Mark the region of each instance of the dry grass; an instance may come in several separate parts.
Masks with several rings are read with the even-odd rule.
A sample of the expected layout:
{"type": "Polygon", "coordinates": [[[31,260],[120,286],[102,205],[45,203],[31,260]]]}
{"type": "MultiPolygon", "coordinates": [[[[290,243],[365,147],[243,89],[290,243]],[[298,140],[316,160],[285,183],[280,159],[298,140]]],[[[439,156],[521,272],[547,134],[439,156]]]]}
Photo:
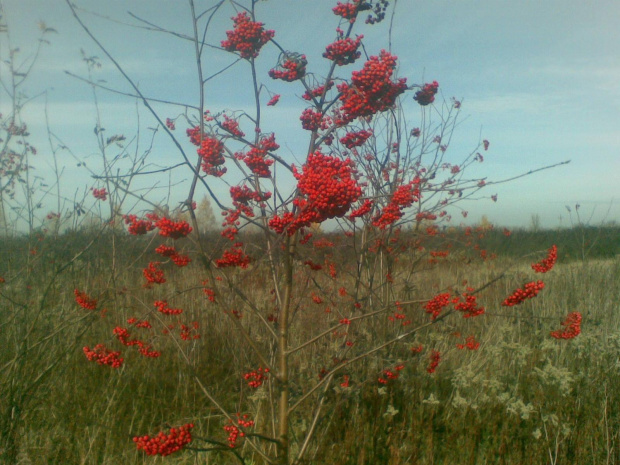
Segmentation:
{"type": "MultiPolygon", "coordinates": [[[[472,286],[483,285],[511,264],[505,278],[479,296],[488,310],[484,317],[464,321],[458,314],[345,370],[352,387],[343,390],[338,381],[325,394],[331,406],[321,420],[309,464],[501,464],[546,463],[620,464],[620,309],[620,262],[617,258],[561,263],[544,279],[547,285],[540,297],[515,308],[500,307],[504,296],[532,276],[527,263],[494,261],[465,265],[460,261],[447,262],[413,275],[405,290],[414,298],[427,298],[442,289],[468,280],[472,286]],[[549,337],[549,330],[558,329],[561,318],[571,311],[583,312],[583,334],[573,341],[557,341],[549,337]],[[427,355],[412,355],[409,348],[419,343],[442,352],[442,362],[434,375],[426,372],[427,355]],[[458,351],[455,333],[474,334],[481,343],[480,351],[458,351]],[[405,362],[400,378],[384,387],[375,382],[383,369],[405,362]]],[[[3,367],[0,400],[3,447],[14,445],[20,464],[237,463],[230,454],[180,453],[164,459],[147,457],[135,450],[130,436],[160,431],[167,424],[196,423],[195,435],[225,440],[224,418],[211,406],[192,377],[192,370],[230,412],[249,408],[266,433],[269,429],[270,408],[261,391],[250,391],[238,373],[258,367],[257,360],[229,323],[228,316],[205,301],[200,284],[204,277],[197,264],[178,271],[165,291],[141,288],[141,263],[129,260],[111,283],[105,261],[83,256],[55,278],[53,265],[35,262],[8,270],[17,277],[3,285],[0,321],[0,363],[3,367]],[[151,304],[155,296],[168,298],[172,306],[184,307],[186,319],[200,322],[201,339],[180,345],[192,366],[185,363],[174,340],[154,330],[151,341],[163,354],[159,359],[145,359],[127,350],[125,367],[118,371],[86,362],[80,347],[104,342],[114,347],[112,328],[130,316],[154,318],[151,304]],[[71,293],[75,287],[100,294],[108,310],[105,319],[77,308],[71,293]]],[[[294,356],[292,370],[301,391],[315,381],[321,368],[329,365],[328,354],[344,355],[370,347],[381,331],[397,331],[382,319],[371,325],[352,325],[349,338],[355,338],[354,350],[344,347],[342,338],[329,338],[294,356]]],[[[336,312],[329,315],[306,299],[297,312],[293,339],[300,342],[320,332],[328,319],[337,320],[336,312]]],[[[270,304],[269,284],[262,269],[236,283],[248,292],[256,306],[267,314],[270,304]]],[[[246,313],[241,321],[257,341],[268,346],[269,335],[246,313]]],[[[308,428],[307,416],[314,403],[308,401],[292,418],[293,430],[301,433],[308,428]]],[[[429,320],[418,304],[406,312],[414,323],[429,320]]],[[[317,284],[330,286],[329,278],[321,277],[317,284]]]]}

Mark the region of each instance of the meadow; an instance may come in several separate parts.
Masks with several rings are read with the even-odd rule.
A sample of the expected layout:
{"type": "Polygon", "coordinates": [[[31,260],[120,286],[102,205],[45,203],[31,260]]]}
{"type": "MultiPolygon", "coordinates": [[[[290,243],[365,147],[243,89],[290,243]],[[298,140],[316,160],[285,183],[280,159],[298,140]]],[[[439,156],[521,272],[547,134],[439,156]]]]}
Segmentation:
{"type": "MultiPolygon", "coordinates": [[[[608,464],[620,462],[620,228],[608,227],[534,231],[516,230],[508,237],[499,230],[487,230],[477,245],[498,257],[481,261],[457,241],[448,258],[432,264],[424,257],[400,293],[421,301],[456,284],[494,282],[480,295],[486,314],[469,320],[447,318],[346,368],[347,387],[338,379],[322,395],[330,407],[314,426],[304,422],[316,404],[306,402],[292,418],[292,448],[299,447],[294,434],[316,428],[310,451],[302,463],[315,464],[608,464]],[[531,273],[530,264],[538,260],[551,244],[558,244],[558,264],[544,278],[546,287],[541,294],[517,307],[501,307],[501,301],[531,273]],[[548,335],[573,310],[583,313],[582,333],[573,340],[556,340],[548,335]],[[427,360],[413,350],[419,344],[435,348],[442,356],[434,374],[427,371],[427,360]],[[386,367],[400,366],[397,379],[377,383],[386,367]],[[481,345],[476,351],[456,347],[471,333],[481,345]]],[[[177,271],[166,293],[198,325],[187,341],[166,336],[166,322],[150,305],[149,289],[143,287],[144,251],[154,238],[90,232],[3,239],[0,244],[0,304],[0,448],[6,463],[33,464],[192,464],[265,463],[242,442],[238,446],[244,461],[227,451],[203,451],[226,445],[225,419],[205,396],[197,378],[232,412],[250,404],[256,424],[269,419],[268,393],[270,382],[251,390],[237,368],[257,368],[255,358],[225,314],[211,306],[203,291],[204,275],[198,260],[177,271]],[[114,347],[113,327],[131,317],[149,318],[153,326],[151,342],[162,354],[157,358],[141,357],[125,350],[123,367],[116,370],[87,361],[82,348],[102,342],[114,347]],[[195,425],[193,442],[182,451],[167,457],[148,457],[133,444],[132,437],[191,422],[195,425]],[[99,296],[105,310],[88,311],[75,304],[74,288],[99,296]]],[[[301,351],[291,362],[291,370],[302,383],[315,381],[327,364],[325,354],[340,352],[344,342],[335,335],[311,350],[301,351]]],[[[314,306],[300,308],[292,339],[306,340],[326,315],[314,306]]],[[[270,298],[264,275],[259,269],[235,283],[248,291],[256,306],[263,308],[270,298]]],[[[355,349],[371,346],[389,324],[382,320],[358,335],[355,349]]],[[[244,315],[240,320],[256,342],[269,339],[263,328],[244,315]]],[[[414,324],[429,320],[419,304],[406,310],[414,324]]],[[[337,245],[331,253],[343,264],[349,255],[337,245]]],[[[205,238],[204,248],[217,247],[216,236],[205,238]]]]}
{"type": "MultiPolygon", "coordinates": [[[[427,22],[419,12],[386,0],[325,1],[311,12],[255,0],[204,2],[152,2],[127,14],[109,2],[62,2],[53,28],[37,16],[38,38],[10,15],[0,0],[0,95],[0,202],[0,464],[148,464],[335,465],[392,464],[620,464],[620,331],[620,227],[614,224],[590,227],[594,213],[583,223],[578,204],[567,208],[572,227],[545,231],[534,214],[530,230],[495,228],[484,218],[476,226],[456,225],[486,211],[470,202],[495,202],[504,195],[494,187],[571,163],[524,133],[521,122],[537,127],[526,113],[511,120],[488,114],[528,143],[528,157],[512,157],[505,148],[513,143],[502,135],[497,146],[477,127],[461,140],[455,133],[463,121],[461,87],[443,86],[418,60],[427,55],[409,33],[427,22]],[[69,48],[55,55],[53,43],[69,48]],[[50,68],[64,78],[50,80],[50,68]]],[[[474,98],[490,109],[486,99],[500,97],[479,76],[497,74],[495,68],[473,67],[474,98]]],[[[538,178],[538,195],[546,197],[551,177],[538,178]]],[[[556,176],[577,186],[563,170],[556,176]]]]}

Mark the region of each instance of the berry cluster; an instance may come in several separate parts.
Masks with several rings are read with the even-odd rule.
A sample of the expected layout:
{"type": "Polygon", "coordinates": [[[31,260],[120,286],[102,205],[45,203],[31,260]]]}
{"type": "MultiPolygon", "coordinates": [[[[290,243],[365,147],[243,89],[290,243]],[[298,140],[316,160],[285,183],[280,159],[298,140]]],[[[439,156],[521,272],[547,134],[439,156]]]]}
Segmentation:
{"type": "Polygon", "coordinates": [[[278,103],[281,96],[280,94],[276,94],[268,101],[267,106],[274,106],[278,103]]]}
{"type": "MultiPolygon", "coordinates": [[[[406,316],[401,305],[399,301],[395,302],[396,310],[393,314],[388,316],[388,320],[392,322],[401,321],[403,326],[407,326],[411,324],[411,320],[406,320],[406,316]]],[[[394,281],[390,281],[391,275],[387,274],[387,278],[390,283],[394,281]]]]}
{"type": "Polygon", "coordinates": [[[356,132],[348,132],[344,137],[340,138],[340,142],[348,148],[351,149],[361,146],[365,143],[367,139],[371,137],[373,134],[372,130],[361,130],[356,132]]]}
{"type": "Polygon", "coordinates": [[[223,252],[222,258],[214,260],[218,268],[234,267],[247,268],[251,260],[249,256],[244,253],[240,246],[236,244],[235,247],[228,249],[223,252]]]}
{"type": "Polygon", "coordinates": [[[354,0],[350,3],[345,3],[337,2],[337,6],[332,9],[334,14],[343,18],[347,20],[351,23],[355,22],[356,17],[360,6],[361,0],[354,0]]]}
{"type": "Polygon", "coordinates": [[[504,306],[514,306],[519,304],[528,299],[535,297],[544,287],[544,282],[539,280],[534,282],[526,283],[523,288],[516,289],[511,295],[506,298],[502,304],[504,306]]]}
{"type": "Polygon", "coordinates": [[[186,255],[182,255],[178,253],[174,247],[168,246],[163,244],[155,249],[155,252],[165,257],[169,257],[178,267],[183,267],[190,263],[191,259],[186,255]]]}
{"type": "Polygon", "coordinates": [[[531,265],[533,270],[538,273],[545,273],[551,270],[555,264],[557,260],[557,246],[553,245],[549,250],[546,258],[539,262],[531,265]]]}
{"type": "Polygon", "coordinates": [[[350,84],[344,83],[337,86],[341,94],[340,99],[342,103],[337,121],[338,126],[343,126],[359,117],[368,117],[393,107],[397,97],[407,89],[406,79],[402,78],[395,82],[390,79],[396,67],[397,57],[382,49],[379,57],[373,56],[365,63],[363,69],[359,71],[353,71],[350,84]]]}
{"type": "Polygon", "coordinates": [[[167,128],[170,130],[176,130],[175,121],[167,117],[165,123],[167,128]]]}
{"type": "Polygon", "coordinates": [[[163,272],[160,268],[160,262],[150,262],[147,268],[143,268],[143,274],[147,281],[147,286],[150,286],[152,284],[162,284],[166,282],[165,276],[163,272]]]}
{"type": "Polygon", "coordinates": [[[145,320],[141,321],[134,317],[127,319],[127,323],[136,327],[137,328],[141,328],[150,329],[153,327],[152,326],[149,321],[145,320]]]}
{"type": "Polygon", "coordinates": [[[197,151],[198,154],[201,158],[201,168],[206,174],[219,177],[226,173],[226,168],[221,166],[226,162],[223,155],[224,151],[224,145],[217,139],[213,137],[204,137],[197,151]]]}
{"type": "MultiPolygon", "coordinates": [[[[450,305],[454,305],[454,309],[463,312],[463,318],[470,318],[484,314],[484,307],[478,307],[478,303],[476,300],[476,296],[466,293],[468,292],[463,293],[462,298],[464,300],[459,300],[459,297],[454,297],[448,291],[435,296],[424,305],[425,312],[430,314],[432,320],[436,319],[441,313],[446,306],[450,305]]],[[[468,287],[468,291],[472,292],[472,289],[468,287]]]]}
{"type": "Polygon", "coordinates": [[[383,370],[382,376],[378,377],[378,382],[382,384],[388,384],[389,380],[394,380],[398,378],[399,377],[399,373],[398,372],[405,368],[403,364],[395,366],[393,370],[388,370],[390,369],[383,370]]]}
{"type": "Polygon", "coordinates": [[[192,424],[188,424],[175,428],[171,428],[168,434],[161,432],[156,436],[152,437],[146,435],[132,438],[136,445],[138,450],[144,450],[147,455],[154,455],[167,456],[180,450],[192,441],[191,429],[195,426],[192,424]]]}
{"type": "Polygon", "coordinates": [[[421,353],[423,349],[423,345],[422,344],[418,344],[420,345],[412,347],[410,349],[412,354],[417,354],[421,353]]]}
{"type": "Polygon", "coordinates": [[[224,120],[225,121],[221,123],[221,127],[236,137],[240,137],[240,138],[245,136],[244,132],[240,130],[238,121],[227,116],[228,115],[223,115],[224,120]]]}
{"type": "Polygon", "coordinates": [[[276,134],[272,133],[268,136],[263,136],[259,141],[259,148],[264,151],[266,152],[278,150],[280,146],[277,143],[275,139],[275,135],[276,134]]]}
{"type": "Polygon", "coordinates": [[[279,62],[276,68],[271,69],[267,74],[273,79],[279,79],[288,82],[292,82],[305,76],[306,72],[307,61],[306,56],[292,53],[284,53],[280,58],[279,62]]]}
{"type": "Polygon", "coordinates": [[[153,223],[150,219],[138,219],[136,215],[124,215],[123,217],[125,224],[129,225],[128,228],[128,232],[132,235],[145,235],[146,233],[155,229],[155,225],[153,223]]]}
{"type": "Polygon", "coordinates": [[[425,212],[421,212],[416,215],[416,221],[418,222],[425,221],[423,220],[433,221],[437,219],[437,215],[434,214],[430,212],[424,211],[425,212]]]}
{"type": "Polygon", "coordinates": [[[168,302],[165,300],[159,300],[154,302],[154,305],[157,310],[161,313],[167,315],[177,315],[182,313],[184,309],[177,308],[179,309],[174,309],[169,307],[168,302]]]}
{"type": "Polygon", "coordinates": [[[335,243],[331,241],[324,237],[323,237],[319,239],[318,239],[313,242],[313,246],[318,249],[334,247],[335,243]]]}
{"type": "Polygon", "coordinates": [[[92,188],[92,193],[94,198],[100,200],[105,201],[107,200],[107,196],[108,194],[106,188],[102,188],[98,189],[96,188],[92,188]]]}
{"type": "Polygon", "coordinates": [[[324,155],[319,150],[309,155],[301,173],[294,169],[294,175],[298,182],[297,186],[299,193],[307,198],[305,202],[298,202],[297,206],[313,211],[313,222],[322,222],[329,218],[343,217],[349,209],[352,203],[356,202],[361,195],[362,191],[355,178],[356,172],[350,159],[342,160],[332,156],[324,155]]]}
{"type": "Polygon", "coordinates": [[[349,214],[349,219],[353,220],[353,219],[364,216],[372,210],[373,202],[370,200],[366,199],[362,205],[358,208],[352,211],[350,215],[349,214]]]}
{"type": "Polygon", "coordinates": [[[226,218],[222,224],[224,228],[220,234],[232,241],[236,240],[236,236],[239,232],[237,228],[240,224],[239,218],[244,214],[247,218],[251,218],[255,216],[252,207],[248,206],[250,201],[260,202],[260,206],[265,204],[261,203],[267,200],[272,196],[270,192],[261,195],[257,192],[244,185],[242,186],[231,186],[230,193],[235,209],[223,210],[222,215],[226,218]]]}
{"type": "Polygon", "coordinates": [[[254,211],[249,205],[250,200],[259,202],[268,199],[271,195],[269,192],[268,195],[262,196],[245,185],[241,186],[231,186],[230,193],[235,209],[225,210],[221,212],[225,219],[222,225],[225,229],[221,233],[222,236],[234,241],[238,232],[237,228],[240,224],[239,218],[243,215],[249,218],[254,217],[254,211]]]}
{"type": "Polygon", "coordinates": [[[264,23],[253,21],[246,12],[240,12],[238,15],[232,18],[234,22],[234,29],[226,32],[227,36],[227,40],[221,41],[221,45],[225,50],[233,52],[238,52],[242,58],[256,58],[261,48],[270,40],[274,37],[275,33],[273,30],[267,30],[263,29],[264,23]]]}
{"type": "MultiPolygon", "coordinates": [[[[231,226],[233,227],[228,227],[224,228],[221,232],[221,236],[226,238],[230,240],[231,241],[235,241],[236,237],[239,232],[239,231],[236,226],[231,226]]],[[[228,217],[232,219],[239,216],[238,211],[231,211],[229,212],[234,213],[228,217]]],[[[223,213],[230,213],[227,211],[223,211],[223,213]]],[[[234,221],[238,224],[241,223],[238,221],[234,221]]]]}
{"type": "Polygon", "coordinates": [[[201,335],[196,332],[199,328],[199,323],[195,321],[190,327],[184,324],[180,324],[180,338],[185,341],[200,339],[201,335]]]}
{"type": "Polygon", "coordinates": [[[464,344],[456,344],[456,348],[463,350],[463,349],[474,350],[478,350],[480,346],[480,342],[476,341],[475,337],[473,335],[469,335],[466,339],[464,344]]]}
{"type": "Polygon", "coordinates": [[[568,315],[566,319],[562,322],[563,330],[553,331],[550,333],[551,337],[558,339],[572,339],[576,337],[580,334],[581,330],[581,323],[582,317],[581,313],[577,312],[573,312],[568,315]]]}
{"type": "Polygon", "coordinates": [[[427,368],[427,372],[430,373],[434,373],[441,359],[441,355],[439,351],[435,350],[431,352],[429,364],[427,368]]]}
{"type": "MultiPolygon", "coordinates": [[[[199,147],[201,144],[201,138],[200,127],[198,126],[194,126],[196,127],[186,129],[186,133],[189,138],[191,143],[196,146],[199,147]]],[[[204,137],[204,134],[202,134],[202,137],[204,137]]]]}
{"type": "Polygon", "coordinates": [[[246,381],[248,381],[248,385],[253,388],[257,388],[261,386],[266,379],[269,372],[268,368],[262,369],[264,368],[260,367],[258,369],[245,374],[243,376],[246,381]]]}
{"type": "Polygon", "coordinates": [[[403,217],[403,209],[411,206],[414,202],[418,201],[420,196],[419,179],[416,178],[408,184],[400,185],[393,194],[389,204],[373,219],[373,226],[378,227],[383,230],[384,229],[398,220],[403,217]]]}
{"type": "Polygon", "coordinates": [[[430,253],[431,257],[438,258],[444,258],[450,255],[450,251],[448,250],[444,251],[430,251],[430,253]]]}
{"type": "Polygon", "coordinates": [[[181,267],[187,266],[191,261],[190,257],[186,255],[177,254],[173,256],[172,255],[171,259],[176,266],[181,267]]]}
{"type": "Polygon", "coordinates": [[[176,249],[173,247],[162,244],[163,245],[161,245],[155,249],[155,252],[165,257],[171,257],[177,254],[176,249]]]}
{"type": "Polygon", "coordinates": [[[169,219],[164,216],[156,221],[155,225],[159,230],[159,235],[173,239],[178,239],[187,236],[192,230],[191,226],[185,221],[180,221],[176,222],[169,219]]]}
{"type": "Polygon", "coordinates": [[[247,206],[251,201],[258,202],[263,202],[267,200],[271,197],[271,193],[260,194],[245,185],[241,186],[232,186],[230,189],[230,195],[234,206],[247,206]]]}
{"type": "Polygon", "coordinates": [[[354,40],[348,37],[337,40],[326,47],[326,51],[323,53],[323,57],[332,61],[339,66],[342,66],[353,63],[361,56],[361,52],[357,49],[360,47],[363,34],[354,40]]]}
{"type": "Polygon", "coordinates": [[[283,216],[276,215],[268,221],[269,227],[274,230],[277,234],[281,234],[285,231],[288,231],[289,235],[293,235],[295,231],[300,228],[291,228],[291,227],[295,220],[295,215],[291,212],[286,212],[281,215],[283,216]]]}
{"type": "Polygon", "coordinates": [[[249,428],[254,426],[254,421],[248,419],[249,417],[247,414],[243,415],[237,414],[237,422],[238,426],[233,424],[231,419],[231,424],[224,426],[224,430],[229,434],[227,439],[229,447],[232,448],[236,447],[237,443],[239,437],[245,437],[245,433],[240,430],[239,426],[243,428],[249,428]]]}
{"type": "Polygon", "coordinates": [[[465,293],[462,296],[464,300],[459,302],[455,304],[454,308],[458,311],[464,312],[463,317],[468,318],[478,316],[484,314],[485,310],[484,307],[477,307],[476,296],[465,293]]]}
{"type": "Polygon", "coordinates": [[[216,296],[215,290],[211,288],[205,287],[207,286],[209,282],[208,278],[201,283],[205,286],[203,289],[203,291],[205,295],[210,302],[215,302],[216,296]]]}
{"type": "MultiPolygon", "coordinates": [[[[328,266],[329,270],[328,272],[330,276],[334,279],[337,277],[337,272],[336,267],[334,263],[329,263],[328,266]]],[[[326,259],[326,263],[327,265],[327,261],[326,259]]],[[[316,248],[316,245],[315,246],[316,248]]]]}
{"type": "Polygon", "coordinates": [[[235,158],[242,160],[251,171],[254,174],[259,177],[266,178],[271,177],[270,167],[275,161],[271,158],[267,158],[268,152],[278,150],[279,146],[275,141],[275,135],[271,134],[270,136],[261,138],[259,142],[258,146],[254,146],[249,150],[247,154],[240,153],[235,153],[235,158]]]}
{"type": "Polygon", "coordinates": [[[318,98],[331,89],[334,85],[334,81],[330,80],[326,86],[324,85],[308,90],[301,96],[305,100],[310,101],[314,98],[318,98]],[[327,86],[327,91],[326,89],[327,86]]]}
{"type": "Polygon", "coordinates": [[[324,117],[323,113],[319,111],[315,111],[311,108],[306,108],[302,113],[300,117],[300,121],[302,122],[302,128],[306,130],[314,132],[319,130],[324,130],[328,129],[331,119],[327,117],[324,117]]]}
{"type": "Polygon", "coordinates": [[[250,151],[241,158],[252,173],[259,177],[263,178],[267,178],[271,176],[271,172],[269,167],[274,163],[274,160],[272,159],[265,158],[266,153],[263,151],[254,147],[250,151]]]}
{"type": "Polygon", "coordinates": [[[355,178],[356,172],[350,159],[342,160],[317,151],[309,155],[301,173],[294,167],[294,175],[298,182],[297,188],[300,196],[294,201],[295,206],[299,208],[300,212],[297,216],[287,212],[281,218],[277,215],[269,221],[269,226],[277,232],[282,233],[285,229],[290,236],[301,228],[309,226],[313,223],[320,223],[328,219],[343,217],[353,204],[361,197],[362,191],[355,178]]]}
{"type": "Polygon", "coordinates": [[[123,362],[123,358],[119,358],[121,352],[117,351],[112,351],[108,349],[102,344],[98,344],[91,350],[87,345],[83,349],[85,355],[89,361],[96,361],[100,365],[106,365],[110,366],[114,368],[120,368],[123,362]]]}
{"type": "Polygon", "coordinates": [[[458,298],[453,298],[450,293],[442,293],[435,296],[425,304],[423,308],[425,309],[427,313],[431,314],[431,319],[434,320],[438,317],[444,308],[451,304],[455,304],[458,302],[458,298]]]}
{"type": "Polygon", "coordinates": [[[209,288],[202,289],[205,294],[205,295],[210,302],[215,302],[215,296],[216,298],[215,292],[213,289],[209,288]]]}
{"type": "Polygon", "coordinates": [[[311,270],[316,271],[320,270],[323,268],[322,265],[315,263],[311,260],[306,260],[305,262],[304,260],[304,265],[308,265],[311,270]]]}
{"type": "Polygon", "coordinates": [[[150,345],[146,345],[141,345],[138,350],[143,356],[153,358],[157,358],[162,354],[158,351],[152,350],[150,345]]]}
{"type": "Polygon", "coordinates": [[[136,339],[131,339],[131,335],[127,329],[119,326],[114,328],[113,333],[123,345],[130,347],[131,346],[137,345],[140,341],[136,339]]]}
{"type": "Polygon", "coordinates": [[[423,88],[414,95],[414,99],[422,106],[430,105],[429,104],[435,101],[435,95],[438,90],[438,81],[433,81],[432,83],[428,83],[423,86],[423,88]]]}
{"type": "Polygon", "coordinates": [[[142,341],[138,339],[131,339],[131,335],[127,329],[119,326],[114,328],[113,333],[123,345],[128,346],[126,347],[137,346],[139,351],[144,357],[156,358],[160,356],[160,352],[151,349],[151,346],[142,341]]]}
{"type": "Polygon", "coordinates": [[[96,310],[97,306],[97,300],[90,297],[84,292],[79,291],[78,289],[74,289],[75,301],[83,308],[89,310],[96,310]]]}

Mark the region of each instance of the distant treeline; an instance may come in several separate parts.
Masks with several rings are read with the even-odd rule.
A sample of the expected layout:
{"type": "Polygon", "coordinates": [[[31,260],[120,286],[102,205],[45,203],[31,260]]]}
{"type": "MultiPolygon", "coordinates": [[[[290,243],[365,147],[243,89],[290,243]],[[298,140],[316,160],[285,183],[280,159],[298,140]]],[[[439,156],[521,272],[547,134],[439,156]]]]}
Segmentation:
{"type": "Polygon", "coordinates": [[[517,257],[532,251],[549,247],[554,244],[558,246],[560,258],[564,261],[607,258],[615,257],[620,254],[620,225],[612,225],[608,226],[577,226],[572,228],[552,229],[533,231],[525,229],[518,229],[512,230],[510,236],[506,237],[502,229],[495,229],[486,234],[486,239],[489,249],[494,251],[499,255],[505,255],[513,257],[517,257]]]}
{"type": "MultiPolygon", "coordinates": [[[[476,245],[476,250],[484,250],[499,257],[516,258],[532,252],[545,250],[554,244],[558,246],[561,262],[591,259],[611,258],[620,255],[620,225],[605,226],[590,226],[532,231],[525,229],[516,229],[509,231],[503,228],[477,228],[449,227],[432,237],[404,229],[399,240],[414,243],[418,237],[426,250],[440,250],[449,247],[452,255],[472,252],[472,240],[476,245]]],[[[0,238],[0,276],[27,263],[34,265],[40,272],[53,271],[58,264],[66,263],[82,250],[78,260],[97,266],[108,267],[112,256],[121,257],[124,263],[136,260],[143,264],[140,258],[145,252],[164,242],[164,238],[154,237],[155,233],[139,237],[117,232],[95,233],[91,230],[67,231],[57,236],[44,235],[9,237],[0,238]]],[[[329,232],[314,232],[314,239],[324,238],[334,243],[335,248],[331,250],[317,250],[317,255],[332,254],[345,254],[351,240],[341,233],[329,232]]],[[[203,239],[203,249],[208,253],[216,254],[228,245],[228,241],[220,236],[218,232],[209,232],[203,239]]],[[[247,234],[239,237],[245,244],[256,250],[252,245],[261,245],[264,239],[261,234],[247,234]]],[[[185,238],[182,243],[175,244],[191,251],[197,247],[185,238]]],[[[146,261],[158,259],[149,254],[146,261]]]]}

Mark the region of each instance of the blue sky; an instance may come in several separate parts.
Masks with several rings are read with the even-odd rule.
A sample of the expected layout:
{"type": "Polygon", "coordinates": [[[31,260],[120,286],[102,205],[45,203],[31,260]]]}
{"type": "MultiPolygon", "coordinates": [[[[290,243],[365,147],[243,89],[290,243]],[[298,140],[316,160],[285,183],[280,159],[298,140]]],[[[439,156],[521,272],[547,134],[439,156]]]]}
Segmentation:
{"type": "MultiPolygon", "coordinates": [[[[392,50],[399,58],[399,76],[407,77],[410,84],[438,80],[442,97],[463,99],[462,121],[450,150],[455,160],[476,146],[482,136],[492,144],[476,174],[497,180],[569,159],[571,164],[491,188],[484,195],[498,194],[498,203],[486,199],[463,205],[470,213],[468,222],[477,222],[483,214],[499,226],[529,226],[532,215],[539,215],[544,226],[570,225],[566,205],[580,204],[582,219],[620,221],[620,31],[620,3],[614,0],[591,2],[568,0],[522,1],[484,0],[420,1],[398,0],[392,34],[392,50]]],[[[102,67],[95,75],[114,88],[128,90],[127,84],[75,22],[64,0],[2,0],[13,46],[20,46],[24,54],[36,43],[39,20],[56,29],[28,84],[29,95],[46,90],[52,131],[91,166],[99,164],[93,130],[96,114],[90,87],[64,74],[65,70],[85,76],[80,50],[102,57],[102,67]]],[[[83,13],[86,22],[148,96],[197,104],[192,44],[166,35],[140,30],[83,13]]],[[[307,53],[312,71],[326,70],[323,49],[333,38],[338,19],[330,12],[336,1],[316,0],[270,0],[257,4],[257,18],[276,31],[276,40],[286,49],[307,53]]],[[[277,131],[282,153],[300,160],[308,135],[299,129],[298,115],[303,108],[300,86],[271,81],[265,73],[277,60],[278,49],[268,43],[259,57],[259,70],[268,89],[284,95],[278,107],[265,109],[265,130],[277,131]]],[[[176,31],[191,32],[188,2],[159,0],[76,0],[76,5],[123,22],[136,24],[127,11],[176,31]]],[[[149,126],[154,126],[146,110],[131,100],[99,91],[100,111],[107,134],[122,133],[131,138],[135,134],[140,114],[140,149],[146,147],[149,126]]],[[[241,63],[207,87],[207,107],[215,109],[251,107],[246,63],[241,63]]],[[[39,153],[34,164],[42,174],[50,164],[44,116],[45,99],[39,98],[29,103],[24,113],[39,153]]],[[[60,160],[67,167],[63,181],[66,195],[92,185],[92,181],[67,153],[60,160]]],[[[354,31],[365,36],[364,45],[371,55],[388,46],[388,21],[372,28],[361,24],[354,31]]],[[[157,164],[176,163],[181,160],[160,130],[150,159],[157,164]]],[[[218,15],[206,41],[217,45],[231,26],[231,8],[218,15]]],[[[229,53],[209,52],[209,66],[216,70],[232,61],[229,53]]],[[[171,202],[185,197],[187,189],[176,184],[174,190],[171,202]]],[[[167,188],[152,192],[156,200],[168,198],[167,188]]],[[[189,173],[173,174],[175,183],[189,178],[189,173]]],[[[159,107],[163,115],[175,116],[179,112],[159,107]]],[[[1,94],[0,112],[6,111],[6,95],[1,94]]],[[[409,116],[414,126],[420,111],[409,116]]]]}

